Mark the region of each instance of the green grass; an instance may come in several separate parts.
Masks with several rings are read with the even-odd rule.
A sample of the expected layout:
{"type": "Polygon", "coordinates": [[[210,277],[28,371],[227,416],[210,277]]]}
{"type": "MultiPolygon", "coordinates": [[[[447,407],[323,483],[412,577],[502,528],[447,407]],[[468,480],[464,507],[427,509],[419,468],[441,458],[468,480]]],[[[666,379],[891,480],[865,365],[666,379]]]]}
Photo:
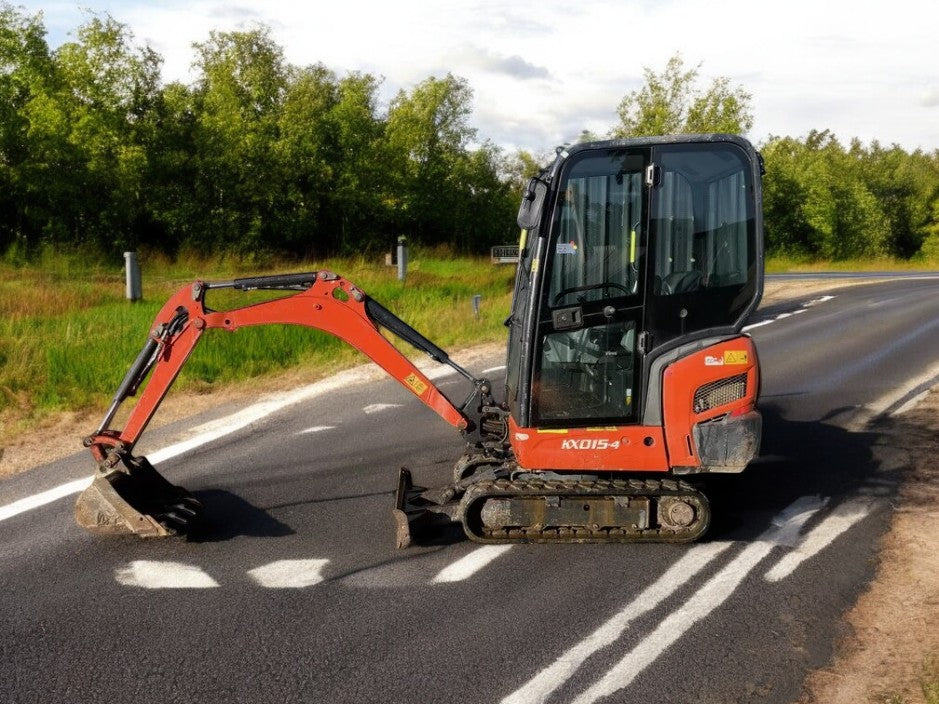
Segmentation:
{"type": "Polygon", "coordinates": [[[767,273],[848,271],[852,272],[875,271],[934,271],[939,270],[939,262],[922,259],[915,259],[907,260],[887,258],[882,258],[858,260],[844,260],[838,261],[812,260],[803,258],[777,255],[766,258],[765,267],[767,273]]]}
{"type": "MultiPolygon", "coordinates": [[[[238,276],[329,269],[340,273],[446,350],[505,338],[503,322],[509,311],[513,268],[491,265],[487,259],[425,257],[413,254],[406,283],[397,282],[395,269],[363,259],[332,260],[257,267],[237,261],[168,260],[142,256],[144,302],[131,303],[124,300],[122,264],[84,263],[68,257],[46,257],[34,266],[0,265],[0,420],[0,438],[33,425],[60,411],[103,409],[145,341],[156,313],[173,292],[197,279],[222,280],[238,276]],[[474,294],[483,296],[480,317],[473,316],[471,301],[474,294]]],[[[346,344],[322,332],[298,326],[269,326],[241,329],[233,333],[214,330],[206,332],[173,388],[199,392],[300,366],[325,372],[364,361],[362,356],[346,344]]],[[[248,294],[224,290],[207,294],[207,305],[218,310],[242,306],[271,296],[258,292],[248,294]]],[[[413,348],[402,346],[411,355],[413,348]]]]}

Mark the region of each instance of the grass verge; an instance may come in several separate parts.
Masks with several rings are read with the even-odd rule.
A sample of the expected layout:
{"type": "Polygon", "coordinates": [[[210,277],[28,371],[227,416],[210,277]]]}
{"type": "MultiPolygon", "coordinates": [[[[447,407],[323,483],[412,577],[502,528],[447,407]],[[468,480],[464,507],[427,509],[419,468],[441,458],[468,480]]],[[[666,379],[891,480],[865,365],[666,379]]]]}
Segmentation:
{"type": "MultiPolygon", "coordinates": [[[[84,263],[73,257],[46,258],[25,268],[0,265],[0,448],[18,433],[59,412],[103,409],[145,341],[156,312],[174,291],[196,279],[222,280],[238,276],[330,269],[345,276],[444,349],[502,339],[510,302],[513,268],[493,265],[486,258],[427,258],[418,254],[411,260],[407,282],[397,282],[395,269],[363,259],[328,260],[252,268],[241,262],[169,261],[142,256],[144,301],[131,303],[123,299],[123,275],[120,267],[84,263]],[[473,315],[472,296],[482,295],[479,318],[473,315]]],[[[362,356],[346,344],[322,332],[296,326],[275,325],[237,330],[234,334],[212,331],[202,339],[174,387],[191,391],[203,391],[299,366],[322,368],[324,373],[362,361],[362,356]]],[[[214,309],[229,309],[270,297],[258,292],[211,291],[206,303],[214,309]]]]}
{"type": "Polygon", "coordinates": [[[835,261],[827,260],[812,260],[798,257],[780,256],[771,256],[766,259],[765,268],[767,273],[814,272],[871,272],[894,271],[934,271],[939,269],[939,261],[916,258],[908,260],[885,258],[835,261]]]}

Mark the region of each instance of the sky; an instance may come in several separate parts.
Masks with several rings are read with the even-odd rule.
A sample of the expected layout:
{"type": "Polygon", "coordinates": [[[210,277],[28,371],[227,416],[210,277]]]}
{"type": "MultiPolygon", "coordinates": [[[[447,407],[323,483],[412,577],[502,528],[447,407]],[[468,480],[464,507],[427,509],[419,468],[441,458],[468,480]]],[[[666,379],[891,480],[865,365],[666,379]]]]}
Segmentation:
{"type": "Polygon", "coordinates": [[[661,72],[669,58],[679,52],[688,68],[698,64],[702,89],[717,77],[727,77],[752,95],[753,128],[747,136],[758,145],[772,136],[804,137],[811,129],[830,129],[844,144],[855,138],[930,152],[939,148],[939,4],[929,0],[619,0],[340,0],[297,2],[275,0],[251,3],[240,0],[99,0],[28,2],[11,0],[31,14],[41,11],[51,47],[73,39],[74,30],[88,18],[81,8],[107,13],[130,28],[138,44],[148,44],[164,57],[163,79],[191,82],[192,43],[206,40],[212,30],[230,31],[267,25],[290,63],[301,66],[321,62],[337,73],[364,71],[384,78],[380,95],[385,102],[428,77],[450,73],[467,79],[475,95],[471,122],[481,140],[488,139],[510,150],[522,148],[541,155],[576,139],[584,128],[603,136],[617,123],[616,108],[625,95],[643,86],[643,69],[661,72]]]}

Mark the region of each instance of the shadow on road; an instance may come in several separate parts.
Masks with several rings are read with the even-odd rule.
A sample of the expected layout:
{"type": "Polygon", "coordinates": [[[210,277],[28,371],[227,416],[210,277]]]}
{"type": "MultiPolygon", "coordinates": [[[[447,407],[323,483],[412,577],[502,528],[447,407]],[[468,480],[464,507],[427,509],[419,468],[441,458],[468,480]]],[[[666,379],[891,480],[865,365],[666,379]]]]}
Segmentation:
{"type": "Polygon", "coordinates": [[[280,537],[294,534],[293,529],[274,518],[266,511],[255,506],[236,495],[226,491],[213,489],[194,492],[194,496],[202,502],[204,509],[201,524],[189,534],[188,540],[197,543],[226,541],[240,536],[259,537],[280,537]]]}
{"type": "MultiPolygon", "coordinates": [[[[889,469],[884,467],[884,453],[877,450],[888,448],[897,431],[885,423],[865,432],[852,432],[824,421],[792,421],[783,417],[779,407],[769,404],[760,408],[763,418],[763,438],[760,455],[741,475],[709,475],[702,480],[702,488],[711,500],[713,515],[712,525],[707,537],[711,540],[755,540],[768,526],[768,522],[784,508],[800,497],[814,495],[829,499],[830,508],[853,496],[862,495],[888,497],[896,494],[901,466],[891,460],[889,469]]],[[[840,411],[833,411],[827,418],[836,417],[840,411]]]]}
{"type": "MultiPolygon", "coordinates": [[[[784,417],[780,406],[770,403],[760,407],[763,418],[763,438],[760,457],[740,475],[710,475],[683,477],[699,485],[712,502],[712,525],[704,540],[753,540],[761,535],[780,511],[801,497],[816,495],[828,500],[829,510],[847,499],[861,495],[891,498],[896,495],[900,479],[909,467],[904,438],[916,437],[917,427],[908,427],[902,419],[885,419],[866,431],[852,432],[833,424],[832,420],[854,409],[836,409],[819,421],[792,421],[784,417]]],[[[388,496],[389,514],[391,506],[391,491],[367,492],[291,501],[262,509],[227,491],[203,490],[195,494],[205,506],[205,522],[189,539],[194,542],[219,542],[241,536],[260,537],[278,537],[294,534],[294,530],[270,515],[270,510],[306,505],[388,496]]],[[[446,545],[466,541],[461,524],[421,531],[418,526],[412,534],[414,544],[425,547],[446,545]]]]}

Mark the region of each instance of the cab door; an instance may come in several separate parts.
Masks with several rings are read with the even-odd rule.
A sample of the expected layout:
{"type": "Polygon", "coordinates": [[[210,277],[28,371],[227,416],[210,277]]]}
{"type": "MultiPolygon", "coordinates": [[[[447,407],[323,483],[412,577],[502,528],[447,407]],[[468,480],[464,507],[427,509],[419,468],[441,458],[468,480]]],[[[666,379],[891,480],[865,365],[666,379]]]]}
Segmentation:
{"type": "Polygon", "coordinates": [[[650,155],[649,147],[583,149],[572,153],[561,171],[551,225],[544,254],[532,374],[531,421],[538,428],[636,424],[641,397],[641,364],[639,346],[643,331],[643,308],[648,289],[645,276],[649,203],[646,175],[650,155]]]}

